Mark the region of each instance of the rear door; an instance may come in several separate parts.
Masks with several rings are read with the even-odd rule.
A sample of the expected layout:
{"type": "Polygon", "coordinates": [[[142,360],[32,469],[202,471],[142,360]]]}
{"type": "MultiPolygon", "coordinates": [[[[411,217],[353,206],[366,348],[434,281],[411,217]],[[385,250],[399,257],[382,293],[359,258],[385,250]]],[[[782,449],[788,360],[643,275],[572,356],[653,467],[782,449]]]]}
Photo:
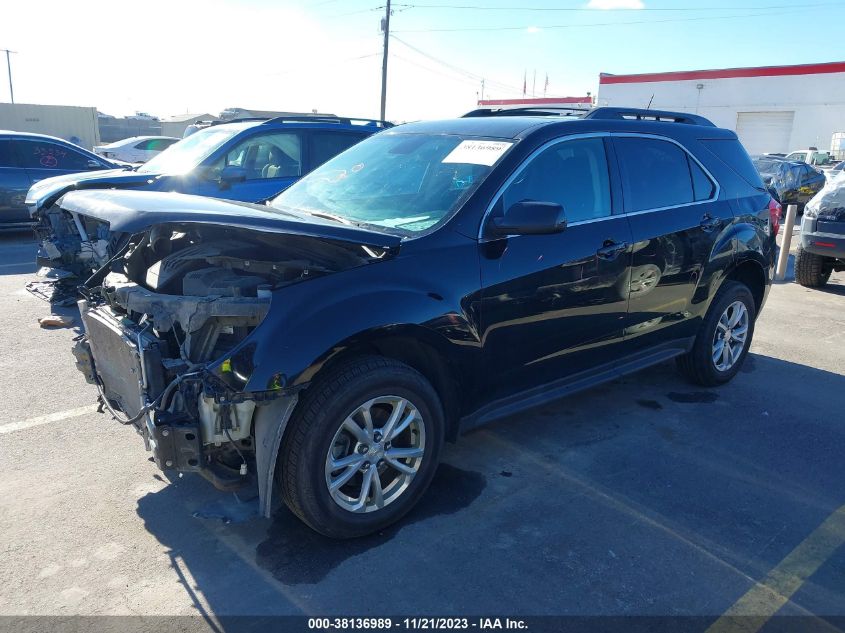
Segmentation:
{"type": "Polygon", "coordinates": [[[481,332],[488,399],[494,400],[611,363],[619,352],[627,308],[631,250],[631,234],[626,217],[615,206],[617,196],[612,195],[615,173],[611,171],[605,138],[600,135],[552,142],[529,158],[510,179],[493,204],[489,218],[505,212],[514,203],[527,200],[560,203],[568,221],[565,231],[549,235],[524,235],[482,240],[479,246],[482,285],[481,332]]]}
{"type": "Polygon", "coordinates": [[[625,349],[627,353],[659,353],[661,349],[677,347],[679,340],[694,334],[698,325],[699,308],[706,299],[707,292],[696,294],[699,288],[708,286],[713,272],[726,269],[733,256],[733,245],[723,232],[734,219],[728,200],[719,200],[719,188],[715,180],[687,150],[672,139],[646,135],[613,134],[613,142],[619,164],[626,212],[633,236],[633,245],[629,307],[625,330],[625,349]]]}
{"type": "Polygon", "coordinates": [[[8,139],[0,139],[0,228],[4,224],[26,222],[30,220],[24,201],[31,182],[25,170],[20,167],[16,156],[13,150],[12,141],[8,139]]]}
{"type": "Polygon", "coordinates": [[[331,131],[311,131],[306,134],[308,139],[307,164],[306,172],[309,172],[360,141],[368,135],[355,132],[331,131]]]}
{"type": "Polygon", "coordinates": [[[17,138],[13,142],[20,164],[25,168],[31,183],[37,182],[45,178],[71,173],[104,169],[110,166],[69,146],[42,139],[25,139],[17,138]]]}

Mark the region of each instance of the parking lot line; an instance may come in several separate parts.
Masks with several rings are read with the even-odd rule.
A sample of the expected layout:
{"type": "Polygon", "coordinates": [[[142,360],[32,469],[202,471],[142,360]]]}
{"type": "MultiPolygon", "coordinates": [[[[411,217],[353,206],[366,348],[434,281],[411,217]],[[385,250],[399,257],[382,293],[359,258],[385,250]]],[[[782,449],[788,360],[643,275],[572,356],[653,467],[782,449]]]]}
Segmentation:
{"type": "Polygon", "coordinates": [[[754,633],[762,628],[768,619],[777,613],[813,574],[845,543],[845,505],[834,512],[761,580],[740,598],[708,629],[706,633],[731,633],[741,631],[745,633],[754,633]]]}
{"type": "Polygon", "coordinates": [[[8,423],[0,426],[0,434],[4,434],[37,426],[72,418],[95,412],[98,406],[94,404],[45,415],[33,417],[25,420],[8,423]]]}

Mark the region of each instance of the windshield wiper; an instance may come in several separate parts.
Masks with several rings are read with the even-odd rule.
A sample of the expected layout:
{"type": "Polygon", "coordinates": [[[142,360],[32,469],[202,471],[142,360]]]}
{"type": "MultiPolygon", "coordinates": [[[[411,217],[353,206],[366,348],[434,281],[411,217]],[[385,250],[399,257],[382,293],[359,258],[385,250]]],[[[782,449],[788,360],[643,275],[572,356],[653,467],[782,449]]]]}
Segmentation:
{"type": "Polygon", "coordinates": [[[331,220],[347,225],[354,225],[356,224],[344,217],[326,212],[318,211],[306,210],[302,210],[309,215],[316,217],[319,217],[331,220]]]}

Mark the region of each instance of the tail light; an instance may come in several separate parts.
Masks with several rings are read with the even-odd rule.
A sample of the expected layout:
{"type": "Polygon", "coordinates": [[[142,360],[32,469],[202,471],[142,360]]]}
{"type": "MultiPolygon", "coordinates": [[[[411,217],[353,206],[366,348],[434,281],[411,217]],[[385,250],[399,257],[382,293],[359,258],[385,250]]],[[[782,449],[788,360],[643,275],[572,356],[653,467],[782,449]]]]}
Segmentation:
{"type": "Polygon", "coordinates": [[[779,231],[780,221],[782,210],[782,206],[773,198],[771,198],[768,207],[773,237],[777,236],[779,231]]]}

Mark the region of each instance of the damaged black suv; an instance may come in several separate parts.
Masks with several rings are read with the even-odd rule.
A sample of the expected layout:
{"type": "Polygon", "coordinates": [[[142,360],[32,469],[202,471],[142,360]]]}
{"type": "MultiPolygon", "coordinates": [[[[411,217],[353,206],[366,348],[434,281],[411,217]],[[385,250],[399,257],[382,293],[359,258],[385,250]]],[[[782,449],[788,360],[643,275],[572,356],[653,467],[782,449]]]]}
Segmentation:
{"type": "Polygon", "coordinates": [[[126,238],[109,262],[85,283],[79,305],[86,333],[73,350],[79,367],[99,390],[102,406],[122,422],[136,426],[161,469],[199,472],[223,489],[256,484],[265,516],[279,497],[310,527],[332,537],[354,537],[380,529],[410,511],[430,483],[444,442],[466,429],[674,357],[686,377],[705,386],[730,381],[742,364],[770,286],[779,213],[735,134],[694,115],[598,108],[581,117],[488,115],[406,125],[375,135],[334,158],[264,206],[167,193],[80,191],[67,193],[58,203],[63,213],[126,238]]]}

